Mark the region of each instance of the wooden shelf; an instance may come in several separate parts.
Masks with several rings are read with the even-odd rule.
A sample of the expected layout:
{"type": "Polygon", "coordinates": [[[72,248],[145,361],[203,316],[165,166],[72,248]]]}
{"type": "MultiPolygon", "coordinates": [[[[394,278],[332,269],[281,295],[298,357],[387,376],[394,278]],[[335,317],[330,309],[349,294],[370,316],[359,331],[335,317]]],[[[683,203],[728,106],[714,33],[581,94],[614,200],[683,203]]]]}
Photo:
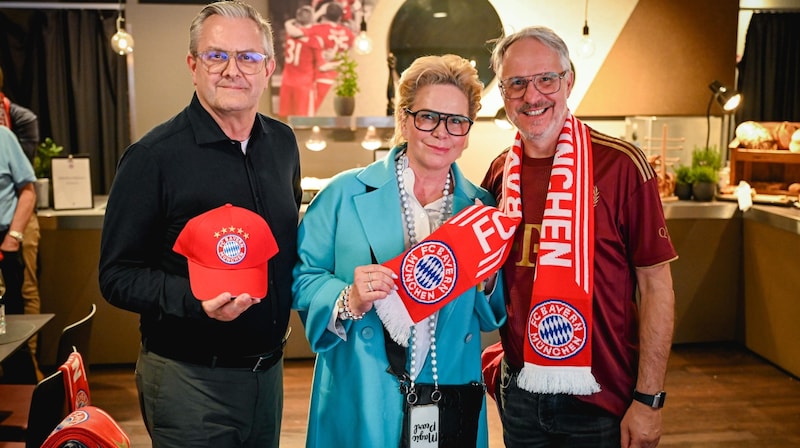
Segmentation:
{"type": "Polygon", "coordinates": [[[795,153],[784,150],[772,150],[750,149],[730,147],[730,185],[735,186],[740,180],[744,180],[751,184],[772,185],[781,184],[775,191],[782,191],[791,183],[800,182],[800,153],[795,153]]]}

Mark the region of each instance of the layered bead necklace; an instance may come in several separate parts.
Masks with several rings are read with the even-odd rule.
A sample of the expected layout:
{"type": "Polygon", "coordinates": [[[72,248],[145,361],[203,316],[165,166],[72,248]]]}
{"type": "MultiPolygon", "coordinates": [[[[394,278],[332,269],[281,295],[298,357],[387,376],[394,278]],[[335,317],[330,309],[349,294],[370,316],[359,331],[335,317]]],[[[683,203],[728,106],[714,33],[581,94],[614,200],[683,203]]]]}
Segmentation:
{"type": "MultiPolygon", "coordinates": [[[[402,151],[396,161],[396,175],[405,225],[409,240],[409,247],[415,246],[418,242],[414,218],[409,195],[405,187],[403,172],[407,165],[407,155],[402,151]]],[[[435,388],[438,388],[438,371],[436,355],[436,339],[435,335],[436,323],[436,312],[428,318],[428,326],[430,338],[430,352],[432,376],[435,388]]],[[[438,221],[432,230],[439,227],[451,214],[450,199],[451,173],[448,171],[443,190],[442,203],[438,221]]],[[[410,328],[411,340],[411,356],[409,373],[411,390],[413,394],[417,367],[417,345],[416,324],[410,328]]]]}

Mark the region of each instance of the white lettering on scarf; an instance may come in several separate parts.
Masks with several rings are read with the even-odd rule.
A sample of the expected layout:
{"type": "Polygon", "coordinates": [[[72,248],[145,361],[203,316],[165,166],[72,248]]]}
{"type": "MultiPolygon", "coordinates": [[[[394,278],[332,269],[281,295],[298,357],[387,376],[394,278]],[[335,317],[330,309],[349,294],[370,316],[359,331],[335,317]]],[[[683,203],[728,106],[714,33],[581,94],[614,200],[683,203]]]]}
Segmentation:
{"type": "Polygon", "coordinates": [[[470,226],[484,256],[478,263],[478,269],[477,278],[481,278],[495,270],[504,261],[508,246],[505,242],[511,240],[516,230],[516,221],[505,217],[502,212],[493,207],[475,205],[464,210],[450,220],[450,224],[462,227],[470,226]]]}
{"type": "Polygon", "coordinates": [[[575,204],[573,169],[571,169],[575,164],[575,153],[572,144],[558,144],[556,151],[551,172],[550,183],[546,199],[546,205],[542,227],[542,235],[539,250],[539,264],[571,268],[574,263],[572,247],[573,212],[575,204]]]}

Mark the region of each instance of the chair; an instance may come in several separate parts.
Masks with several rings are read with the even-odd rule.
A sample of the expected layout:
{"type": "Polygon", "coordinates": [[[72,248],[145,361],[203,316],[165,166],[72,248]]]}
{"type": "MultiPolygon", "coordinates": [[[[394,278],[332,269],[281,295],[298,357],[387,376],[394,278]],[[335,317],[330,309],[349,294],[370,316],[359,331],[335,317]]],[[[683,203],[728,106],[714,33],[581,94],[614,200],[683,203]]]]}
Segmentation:
{"type": "Polygon", "coordinates": [[[85,366],[89,366],[90,352],[90,343],[93,319],[96,313],[97,308],[96,304],[92,304],[88,315],[64,328],[59,338],[57,352],[56,365],[59,366],[66,362],[71,353],[76,350],[82,355],[83,362],[85,366]]]}
{"type": "MultiPolygon", "coordinates": [[[[0,391],[9,403],[17,403],[17,407],[0,425],[0,441],[24,441],[26,447],[40,447],[57,425],[70,413],[91,404],[88,381],[80,352],[73,351],[55,373],[42,380],[34,388],[31,396],[28,391],[28,385],[5,385],[0,387],[0,391]]],[[[0,448],[12,448],[20,445],[0,443],[0,448]]]]}
{"type": "MultiPolygon", "coordinates": [[[[26,448],[37,448],[41,446],[51,432],[63,419],[67,415],[66,398],[66,392],[63,372],[59,370],[41,381],[34,387],[33,394],[27,399],[20,394],[15,394],[16,385],[9,385],[8,390],[4,390],[4,396],[11,400],[15,400],[21,404],[28,403],[28,412],[24,415],[24,405],[19,408],[0,425],[0,440],[9,441],[24,441],[26,448]]],[[[24,387],[18,387],[21,391],[24,387]]]]}

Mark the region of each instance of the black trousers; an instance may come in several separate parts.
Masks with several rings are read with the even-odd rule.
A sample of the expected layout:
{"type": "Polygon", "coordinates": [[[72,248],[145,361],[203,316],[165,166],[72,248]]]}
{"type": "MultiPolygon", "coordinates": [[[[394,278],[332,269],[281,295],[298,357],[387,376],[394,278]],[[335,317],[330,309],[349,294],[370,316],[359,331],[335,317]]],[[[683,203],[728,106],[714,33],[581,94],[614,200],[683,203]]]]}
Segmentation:
{"type": "MultiPolygon", "coordinates": [[[[5,308],[7,314],[24,314],[24,303],[22,295],[22,287],[24,279],[24,272],[25,268],[24,261],[22,257],[22,246],[18,252],[2,252],[3,258],[0,262],[0,272],[2,272],[6,287],[6,291],[3,297],[5,308]]],[[[6,237],[7,230],[0,232],[0,242],[6,237]]]]}

